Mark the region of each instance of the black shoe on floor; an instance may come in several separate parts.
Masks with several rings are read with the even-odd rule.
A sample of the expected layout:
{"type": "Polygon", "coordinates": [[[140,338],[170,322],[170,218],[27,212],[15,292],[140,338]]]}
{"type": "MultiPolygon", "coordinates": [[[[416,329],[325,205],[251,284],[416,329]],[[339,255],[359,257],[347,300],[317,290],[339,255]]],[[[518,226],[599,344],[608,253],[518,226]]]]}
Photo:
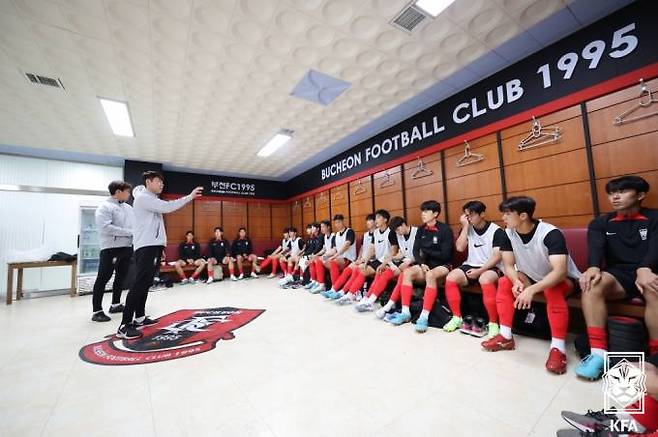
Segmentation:
{"type": "Polygon", "coordinates": [[[109,313],[113,313],[111,314],[118,313],[123,313],[124,309],[124,305],[123,304],[119,304],[117,305],[111,305],[109,311],[109,313]]]}
{"type": "Polygon", "coordinates": [[[135,328],[139,329],[147,326],[151,326],[157,324],[158,322],[146,316],[141,322],[134,320],[133,325],[134,323],[135,328]]]}
{"type": "Polygon", "coordinates": [[[91,320],[97,322],[108,322],[112,319],[108,316],[102,311],[95,312],[92,316],[91,320]]]}
{"type": "Polygon", "coordinates": [[[135,339],[140,338],[144,335],[139,331],[131,324],[127,324],[125,325],[121,325],[117,332],[116,337],[123,339],[135,339]]]}

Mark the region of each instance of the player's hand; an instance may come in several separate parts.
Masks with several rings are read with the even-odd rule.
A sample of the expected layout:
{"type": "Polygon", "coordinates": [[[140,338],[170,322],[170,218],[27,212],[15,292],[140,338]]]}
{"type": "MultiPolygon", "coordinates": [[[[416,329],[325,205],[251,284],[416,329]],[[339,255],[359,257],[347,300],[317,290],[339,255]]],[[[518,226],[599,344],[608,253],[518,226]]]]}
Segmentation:
{"type": "Polygon", "coordinates": [[[464,227],[468,227],[469,226],[469,222],[468,218],[466,214],[462,214],[459,219],[460,224],[464,227]]]}
{"type": "Polygon", "coordinates": [[[588,292],[592,286],[594,286],[599,283],[602,277],[600,269],[597,267],[590,267],[583,273],[579,280],[579,284],[582,292],[588,292]]]}
{"type": "Polygon", "coordinates": [[[428,267],[426,264],[421,264],[421,268],[424,274],[425,273],[426,273],[430,271],[429,265],[428,267]]]}
{"type": "Polygon", "coordinates": [[[477,279],[482,274],[481,269],[475,268],[467,270],[466,274],[467,278],[472,279],[477,279]]]}
{"type": "Polygon", "coordinates": [[[196,198],[201,196],[204,189],[204,187],[203,186],[199,186],[195,188],[194,188],[190,194],[193,198],[196,198]]]}
{"type": "Polygon", "coordinates": [[[192,259],[188,259],[185,261],[189,264],[193,264],[194,262],[194,260],[192,259]]]}
{"type": "Polygon", "coordinates": [[[512,290],[514,297],[518,297],[523,290],[524,290],[524,286],[523,282],[518,279],[516,279],[513,284],[512,290]]]}
{"type": "Polygon", "coordinates": [[[514,305],[516,309],[530,309],[532,300],[534,293],[532,287],[528,287],[519,294],[516,298],[514,305]]]}
{"type": "Polygon", "coordinates": [[[636,286],[642,293],[644,295],[649,292],[658,293],[658,276],[654,273],[648,268],[638,268],[637,271],[637,276],[635,284],[636,286]]]}
{"type": "Polygon", "coordinates": [[[384,270],[386,266],[383,264],[381,264],[376,270],[376,274],[379,274],[384,271],[384,270]]]}

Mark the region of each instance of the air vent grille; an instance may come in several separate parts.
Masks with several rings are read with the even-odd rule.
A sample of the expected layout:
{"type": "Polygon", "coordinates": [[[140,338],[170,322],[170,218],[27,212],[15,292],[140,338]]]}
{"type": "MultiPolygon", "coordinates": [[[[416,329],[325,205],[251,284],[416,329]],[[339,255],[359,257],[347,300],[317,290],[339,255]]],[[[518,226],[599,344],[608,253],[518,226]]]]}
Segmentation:
{"type": "Polygon", "coordinates": [[[390,21],[391,24],[399,29],[404,31],[408,33],[412,33],[415,28],[428,18],[422,11],[421,11],[412,5],[408,6],[404,9],[395,17],[390,21]]]}
{"type": "Polygon", "coordinates": [[[51,87],[64,89],[64,86],[59,78],[54,78],[36,74],[32,73],[25,73],[25,75],[31,83],[38,85],[50,86],[51,87]]]}

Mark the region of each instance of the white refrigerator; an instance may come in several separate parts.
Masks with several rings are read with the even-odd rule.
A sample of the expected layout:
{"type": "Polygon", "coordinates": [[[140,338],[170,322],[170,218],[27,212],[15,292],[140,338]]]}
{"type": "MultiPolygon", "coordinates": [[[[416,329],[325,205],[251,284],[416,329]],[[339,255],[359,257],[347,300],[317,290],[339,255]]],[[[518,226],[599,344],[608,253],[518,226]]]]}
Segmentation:
{"type": "MultiPolygon", "coordinates": [[[[98,205],[80,205],[79,220],[78,253],[78,259],[77,286],[78,294],[88,294],[92,293],[94,283],[96,279],[99,263],[100,248],[98,228],[96,228],[95,215],[98,205]]],[[[114,275],[106,285],[106,289],[111,289],[114,277],[114,275]]]]}

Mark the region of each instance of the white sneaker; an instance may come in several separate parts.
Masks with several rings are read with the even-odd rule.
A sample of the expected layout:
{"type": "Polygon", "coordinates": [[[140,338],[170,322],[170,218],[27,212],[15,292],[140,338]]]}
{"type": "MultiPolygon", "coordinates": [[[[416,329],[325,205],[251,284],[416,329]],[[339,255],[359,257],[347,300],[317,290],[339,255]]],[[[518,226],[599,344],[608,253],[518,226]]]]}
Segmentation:
{"type": "Polygon", "coordinates": [[[376,317],[380,319],[384,319],[386,312],[384,308],[382,307],[375,311],[375,313],[376,317]]]}
{"type": "Polygon", "coordinates": [[[325,291],[326,289],[325,285],[321,283],[318,284],[318,285],[309,290],[309,292],[313,294],[317,294],[325,291]]]}
{"type": "Polygon", "coordinates": [[[234,275],[232,274],[230,277],[231,280],[234,281],[238,281],[238,278],[234,275]]]}
{"type": "Polygon", "coordinates": [[[189,278],[185,278],[181,280],[181,285],[182,285],[186,284],[190,282],[190,279],[189,278]]]}
{"type": "Polygon", "coordinates": [[[252,272],[250,276],[253,278],[258,278],[258,276],[256,272],[252,272]]]}
{"type": "Polygon", "coordinates": [[[279,281],[279,285],[282,286],[286,285],[288,283],[293,281],[293,279],[292,275],[287,275],[279,281]]]}
{"type": "Polygon", "coordinates": [[[273,273],[272,273],[266,278],[273,279],[271,278],[275,278],[278,276],[273,273]]]}
{"type": "Polygon", "coordinates": [[[244,274],[242,273],[238,276],[238,280],[240,280],[244,279],[244,274]]]}
{"type": "Polygon", "coordinates": [[[214,281],[215,280],[211,277],[207,279],[206,284],[212,284],[214,281]]]}
{"type": "Polygon", "coordinates": [[[356,297],[348,293],[336,301],[336,304],[342,306],[346,305],[350,305],[356,302],[356,297]]]}
{"type": "Polygon", "coordinates": [[[359,312],[364,312],[373,311],[374,309],[374,304],[366,300],[361,301],[355,305],[355,310],[359,312]]]}
{"type": "Polygon", "coordinates": [[[261,267],[258,265],[255,267],[256,273],[260,273],[261,267]]]}

